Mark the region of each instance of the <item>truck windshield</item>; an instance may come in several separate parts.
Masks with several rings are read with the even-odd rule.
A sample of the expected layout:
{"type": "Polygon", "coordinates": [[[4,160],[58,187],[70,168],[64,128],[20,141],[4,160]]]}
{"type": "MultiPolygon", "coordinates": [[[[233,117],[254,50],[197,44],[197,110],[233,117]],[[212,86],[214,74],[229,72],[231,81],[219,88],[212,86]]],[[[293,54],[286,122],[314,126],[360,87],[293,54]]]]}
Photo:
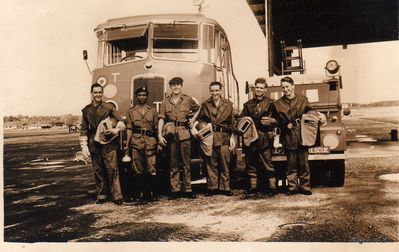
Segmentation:
{"type": "MultiPolygon", "coordinates": [[[[340,90],[339,83],[334,81],[326,81],[326,82],[310,84],[295,84],[295,93],[305,95],[310,103],[312,107],[319,108],[336,107],[341,103],[340,101],[339,88],[340,90]]],[[[267,96],[271,98],[276,100],[283,96],[283,94],[280,86],[272,86],[267,89],[267,96]]]]}
{"type": "Polygon", "coordinates": [[[154,57],[161,58],[195,61],[199,57],[198,44],[198,24],[175,24],[154,24],[153,47],[153,53],[154,57]]]}
{"type": "Polygon", "coordinates": [[[105,42],[104,53],[104,61],[105,65],[109,65],[118,63],[123,62],[139,60],[147,57],[148,53],[148,25],[140,25],[142,26],[109,28],[105,30],[105,31],[100,39],[105,42]]]}

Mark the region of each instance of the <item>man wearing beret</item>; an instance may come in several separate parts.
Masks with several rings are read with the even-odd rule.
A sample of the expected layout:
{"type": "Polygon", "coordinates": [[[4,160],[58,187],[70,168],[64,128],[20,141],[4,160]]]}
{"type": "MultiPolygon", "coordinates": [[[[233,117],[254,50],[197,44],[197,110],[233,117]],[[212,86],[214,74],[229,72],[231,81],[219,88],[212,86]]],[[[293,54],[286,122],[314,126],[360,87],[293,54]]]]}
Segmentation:
{"type": "Polygon", "coordinates": [[[181,196],[189,198],[196,198],[192,191],[191,182],[191,137],[189,128],[191,127],[195,118],[193,114],[199,110],[199,105],[193,97],[186,95],[181,92],[183,84],[183,79],[179,77],[174,77],[169,82],[171,94],[164,99],[161,104],[159,113],[158,134],[159,144],[162,146],[167,146],[167,150],[169,159],[170,173],[170,187],[171,193],[170,198],[173,199],[181,196]],[[161,128],[163,129],[165,123],[173,123],[175,132],[172,133],[172,137],[165,138],[162,134],[161,128]],[[180,162],[182,166],[182,173],[181,175],[179,164],[180,162]],[[181,176],[182,181],[179,180],[181,176]]]}
{"type": "Polygon", "coordinates": [[[247,195],[251,196],[259,192],[265,193],[269,196],[274,196],[276,193],[276,184],[274,168],[271,161],[273,140],[273,128],[277,126],[277,114],[274,101],[265,96],[267,85],[265,78],[257,78],[255,81],[254,94],[254,98],[245,103],[240,117],[245,117],[247,116],[252,118],[257,132],[258,138],[248,146],[243,145],[247,172],[249,179],[249,188],[246,193],[247,195]]]}
{"type": "Polygon", "coordinates": [[[205,157],[205,161],[207,172],[207,189],[206,196],[217,194],[222,194],[227,196],[231,196],[233,195],[230,189],[230,181],[229,168],[231,153],[235,148],[236,144],[236,137],[232,129],[233,125],[235,125],[235,119],[233,113],[233,107],[231,102],[221,97],[222,84],[219,82],[212,82],[209,86],[211,97],[202,104],[198,118],[200,122],[212,123],[213,133],[213,143],[211,157],[205,157]]]}
{"type": "Polygon", "coordinates": [[[127,138],[127,145],[131,144],[132,150],[132,165],[134,177],[134,181],[136,185],[139,200],[143,202],[148,202],[156,199],[155,191],[156,163],[157,142],[156,135],[158,124],[158,115],[156,110],[147,104],[148,91],[147,87],[143,86],[135,90],[136,104],[133,108],[130,108],[128,113],[127,138]]]}
{"type": "Polygon", "coordinates": [[[122,204],[122,197],[119,176],[117,158],[118,138],[110,137],[112,139],[109,143],[99,142],[95,141],[95,136],[101,122],[103,122],[108,118],[112,118],[118,121],[117,127],[108,129],[103,133],[114,136],[118,135],[120,130],[124,129],[125,126],[122,117],[111,103],[102,102],[103,88],[100,84],[96,83],[91,86],[91,92],[92,102],[82,110],[82,118],[80,143],[84,157],[91,157],[95,178],[95,183],[97,191],[97,197],[96,204],[101,204],[105,202],[110,194],[114,203],[117,204],[122,204]]]}
{"type": "Polygon", "coordinates": [[[281,79],[280,81],[283,93],[283,95],[276,103],[276,109],[279,116],[278,120],[282,133],[282,141],[287,157],[288,166],[287,171],[288,188],[287,195],[292,195],[296,193],[300,193],[306,195],[311,195],[312,193],[310,189],[310,170],[308,164],[308,147],[301,145],[301,116],[311,110],[312,110],[308,101],[307,97],[295,93],[294,83],[293,79],[287,76],[281,79]]]}

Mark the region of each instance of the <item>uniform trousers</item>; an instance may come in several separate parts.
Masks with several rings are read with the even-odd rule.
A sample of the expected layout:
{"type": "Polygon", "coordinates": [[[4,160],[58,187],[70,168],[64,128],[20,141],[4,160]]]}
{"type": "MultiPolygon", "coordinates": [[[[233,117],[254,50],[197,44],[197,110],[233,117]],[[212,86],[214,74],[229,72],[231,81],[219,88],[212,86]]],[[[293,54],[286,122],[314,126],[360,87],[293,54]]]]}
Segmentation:
{"type": "Polygon", "coordinates": [[[119,173],[117,159],[117,150],[108,150],[105,148],[101,148],[99,153],[90,153],[91,155],[95,178],[95,183],[97,191],[97,199],[106,199],[109,193],[111,195],[113,200],[121,200],[122,198],[121,188],[119,178],[119,173]]]}
{"type": "Polygon", "coordinates": [[[136,175],[141,175],[145,174],[150,175],[156,175],[156,158],[155,153],[152,155],[146,155],[144,150],[139,150],[135,148],[132,148],[133,166],[133,173],[136,175]]]}
{"type": "Polygon", "coordinates": [[[191,181],[191,139],[182,140],[172,139],[168,139],[168,152],[170,168],[170,184],[171,192],[178,192],[182,191],[187,192],[192,192],[191,181]],[[183,171],[179,170],[181,165],[182,170],[183,171]],[[183,179],[181,183],[180,177],[183,179]]]}
{"type": "Polygon", "coordinates": [[[136,192],[138,194],[141,192],[145,193],[144,197],[149,195],[150,193],[155,191],[155,180],[157,172],[156,171],[156,157],[154,151],[148,151],[147,154],[145,150],[140,150],[132,147],[132,154],[133,162],[132,169],[133,167],[134,180],[136,192]]]}
{"type": "Polygon", "coordinates": [[[296,149],[287,149],[286,152],[288,164],[287,173],[288,186],[288,190],[293,191],[297,190],[299,188],[305,190],[310,190],[310,169],[308,165],[308,148],[304,147],[300,147],[296,149]],[[299,178],[299,184],[297,183],[299,178]]]}
{"type": "Polygon", "coordinates": [[[247,173],[249,178],[250,185],[250,189],[256,189],[254,188],[265,189],[275,189],[276,186],[275,173],[274,167],[271,161],[272,152],[271,154],[271,148],[269,148],[259,151],[255,151],[245,150],[245,157],[247,173]]]}
{"type": "Polygon", "coordinates": [[[217,189],[225,191],[230,190],[230,183],[229,166],[231,157],[230,151],[228,145],[223,145],[219,146],[213,146],[212,151],[212,157],[205,157],[205,161],[207,172],[207,187],[209,190],[213,190],[217,189]]]}

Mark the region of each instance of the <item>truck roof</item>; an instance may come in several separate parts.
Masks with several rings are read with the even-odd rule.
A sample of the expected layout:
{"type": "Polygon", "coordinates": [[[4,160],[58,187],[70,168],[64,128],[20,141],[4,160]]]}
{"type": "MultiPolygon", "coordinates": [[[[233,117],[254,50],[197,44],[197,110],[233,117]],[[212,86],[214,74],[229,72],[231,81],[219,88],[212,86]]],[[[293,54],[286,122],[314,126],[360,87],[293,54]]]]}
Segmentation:
{"type": "Polygon", "coordinates": [[[176,20],[179,21],[197,22],[201,23],[204,22],[216,25],[220,28],[220,26],[216,20],[206,17],[200,14],[191,13],[177,14],[160,14],[144,15],[132,16],[116,18],[109,19],[104,23],[98,25],[93,31],[96,31],[107,28],[113,27],[124,26],[122,25],[131,26],[143,24],[147,24],[151,22],[166,22],[170,21],[171,22],[176,20]]]}

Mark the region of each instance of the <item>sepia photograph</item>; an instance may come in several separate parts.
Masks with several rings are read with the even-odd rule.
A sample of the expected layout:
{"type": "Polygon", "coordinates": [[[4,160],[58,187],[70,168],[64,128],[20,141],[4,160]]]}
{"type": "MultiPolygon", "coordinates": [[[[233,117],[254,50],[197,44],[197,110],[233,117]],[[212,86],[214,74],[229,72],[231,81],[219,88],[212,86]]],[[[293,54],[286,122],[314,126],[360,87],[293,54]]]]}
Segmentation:
{"type": "Polygon", "coordinates": [[[342,251],[352,249],[393,251],[399,248],[399,0],[161,0],[93,0],[89,1],[65,0],[5,0],[0,5],[3,10],[0,43],[4,60],[1,65],[2,165],[2,215],[0,229],[2,251],[81,250],[107,251],[111,249],[150,251],[159,250],[182,251],[192,250],[251,251],[279,249],[342,251]]]}

